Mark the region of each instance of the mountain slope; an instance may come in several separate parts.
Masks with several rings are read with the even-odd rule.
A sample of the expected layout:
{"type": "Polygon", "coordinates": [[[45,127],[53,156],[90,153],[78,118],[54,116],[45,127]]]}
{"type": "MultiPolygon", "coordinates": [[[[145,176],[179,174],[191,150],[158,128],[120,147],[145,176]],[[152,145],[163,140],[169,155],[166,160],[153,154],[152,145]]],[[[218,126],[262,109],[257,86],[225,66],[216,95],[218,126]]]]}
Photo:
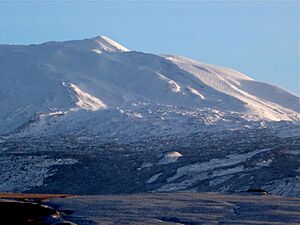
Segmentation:
{"type": "MultiPolygon", "coordinates": [[[[0,134],[21,132],[33,135],[41,132],[45,127],[59,127],[62,132],[67,125],[69,131],[78,129],[77,120],[84,121],[106,118],[122,120],[124,111],[128,110],[146,120],[142,112],[146,106],[156,112],[162,107],[175,107],[183,108],[191,113],[200,110],[205,111],[208,118],[215,111],[222,112],[222,118],[233,114],[245,121],[260,120],[276,120],[299,121],[299,97],[275,86],[255,81],[245,75],[231,69],[206,64],[178,56],[158,55],[130,51],[107,37],[101,36],[94,38],[76,41],[56,42],[49,42],[38,45],[21,46],[13,45],[0,45],[0,106],[0,134]],[[73,128],[66,124],[69,117],[76,121],[72,123],[73,128]],[[62,116],[54,126],[53,117],[62,116]]],[[[164,112],[159,112],[156,116],[161,116],[164,112]]],[[[167,113],[169,117],[174,119],[171,113],[167,113]]]]}

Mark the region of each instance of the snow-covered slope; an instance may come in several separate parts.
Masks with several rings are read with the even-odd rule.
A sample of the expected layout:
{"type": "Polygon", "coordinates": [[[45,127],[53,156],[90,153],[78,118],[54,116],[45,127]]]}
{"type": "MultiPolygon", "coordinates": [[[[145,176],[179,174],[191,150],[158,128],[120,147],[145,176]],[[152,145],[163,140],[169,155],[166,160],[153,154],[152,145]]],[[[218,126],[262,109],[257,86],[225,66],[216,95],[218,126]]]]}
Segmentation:
{"type": "Polygon", "coordinates": [[[298,97],[278,87],[255,81],[243,74],[231,69],[202,63],[182,57],[166,55],[157,55],[131,51],[107,37],[101,36],[94,38],[76,41],[56,42],[49,42],[37,45],[0,45],[0,134],[14,133],[36,135],[69,131],[73,133],[83,129],[101,131],[102,124],[106,124],[106,129],[115,122],[128,124],[137,122],[145,126],[157,124],[162,130],[164,126],[172,127],[175,123],[178,128],[184,124],[188,126],[189,117],[193,116],[202,119],[203,123],[211,124],[211,117],[217,115],[218,119],[212,120],[220,122],[243,120],[241,121],[266,120],[277,121],[282,120],[299,121],[300,106],[298,97]],[[160,122],[156,123],[159,116],[160,122]]]}

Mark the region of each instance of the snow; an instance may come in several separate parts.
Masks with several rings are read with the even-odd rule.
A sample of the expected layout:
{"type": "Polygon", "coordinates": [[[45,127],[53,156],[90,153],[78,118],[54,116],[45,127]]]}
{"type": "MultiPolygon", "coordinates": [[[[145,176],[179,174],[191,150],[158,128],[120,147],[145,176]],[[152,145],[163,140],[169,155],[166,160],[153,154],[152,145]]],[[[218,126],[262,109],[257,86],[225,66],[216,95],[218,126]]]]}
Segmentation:
{"type": "Polygon", "coordinates": [[[162,159],[160,159],[160,162],[159,160],[158,165],[160,165],[172,163],[176,162],[178,159],[178,158],[182,157],[182,154],[176,151],[171,151],[173,152],[169,152],[164,155],[162,159]]]}
{"type": "Polygon", "coordinates": [[[61,44],[64,48],[68,48],[68,50],[73,50],[82,52],[89,51],[99,54],[107,52],[128,52],[129,50],[120,44],[116,42],[105,36],[97,36],[97,37],[81,40],[68,41],[60,42],[47,42],[40,45],[44,47],[46,46],[48,47],[55,46],[61,46],[61,44]]]}
{"type": "Polygon", "coordinates": [[[226,176],[229,180],[228,175],[231,176],[232,174],[236,174],[245,171],[244,167],[242,166],[237,166],[235,167],[223,169],[218,169],[211,171],[213,172],[204,171],[189,179],[185,179],[181,181],[175,183],[171,183],[169,179],[167,184],[162,185],[161,187],[156,190],[157,192],[176,191],[181,191],[186,189],[194,185],[198,182],[205,180],[205,179],[226,176]]]}
{"type": "Polygon", "coordinates": [[[160,172],[160,173],[154,175],[148,179],[146,183],[149,184],[150,184],[156,181],[163,173],[164,172],[160,172]]]}
{"type": "Polygon", "coordinates": [[[11,133],[34,135],[40,134],[44,129],[50,135],[59,131],[63,133],[67,131],[73,133],[79,130],[84,130],[94,134],[109,131],[115,134],[129,127],[131,132],[148,131],[152,134],[171,133],[190,130],[186,127],[218,124],[223,126],[226,121],[231,121],[234,127],[236,122],[253,121],[299,121],[299,97],[275,86],[255,81],[242,73],[231,69],[207,64],[178,56],[157,55],[131,51],[104,35],[89,39],[60,42],[49,42],[38,45],[0,45],[0,80],[0,135],[11,133]],[[120,124],[118,131],[112,131],[113,122],[120,124]]]}
{"type": "Polygon", "coordinates": [[[143,163],[143,165],[142,166],[137,168],[138,171],[140,171],[145,168],[148,168],[153,166],[153,163],[143,163]]]}
{"type": "Polygon", "coordinates": [[[61,165],[73,165],[79,162],[75,159],[71,158],[51,159],[44,156],[31,156],[27,157],[21,156],[9,156],[2,158],[1,168],[3,173],[0,176],[2,182],[0,185],[0,190],[3,192],[23,192],[31,188],[41,186],[43,185],[43,182],[45,178],[55,175],[54,170],[50,167],[61,165]]]}
{"type": "Polygon", "coordinates": [[[128,49],[116,42],[109,38],[105,36],[101,36],[94,38],[95,42],[99,44],[104,50],[109,51],[116,51],[116,50],[125,52],[129,51],[128,49]]]}
{"type": "Polygon", "coordinates": [[[240,163],[243,162],[257,154],[271,150],[269,149],[260,149],[258,150],[252,151],[251,153],[241,154],[231,154],[227,155],[227,157],[223,159],[211,159],[210,161],[206,162],[197,163],[182,167],[178,168],[177,171],[176,175],[172,176],[173,177],[168,178],[168,182],[174,181],[175,180],[190,173],[197,173],[206,171],[211,170],[215,170],[216,168],[228,166],[232,166],[240,163]]]}
{"type": "Polygon", "coordinates": [[[249,159],[258,154],[269,151],[271,149],[259,149],[249,153],[241,154],[230,154],[225,157],[227,158],[217,158],[209,160],[210,161],[196,163],[177,168],[176,174],[172,176],[167,179],[167,183],[163,185],[157,189],[158,192],[173,191],[183,190],[194,185],[196,183],[203,180],[210,178],[210,179],[215,177],[221,179],[220,181],[212,181],[211,185],[216,185],[217,183],[224,182],[228,179],[231,179],[229,175],[247,171],[248,170],[239,164],[249,159]],[[222,178],[221,177],[226,175],[226,177],[222,178]],[[179,178],[186,178],[182,179],[179,178]]]}
{"type": "Polygon", "coordinates": [[[174,56],[167,56],[166,58],[177,65],[181,68],[193,74],[200,81],[212,88],[246,103],[247,109],[250,113],[257,114],[263,118],[271,120],[290,120],[284,116],[284,112],[294,114],[296,120],[299,120],[299,115],[294,112],[299,112],[299,97],[275,86],[269,85],[259,82],[257,82],[246,76],[234,70],[223,68],[202,63],[182,57],[174,56]],[[289,104],[286,104],[288,99],[289,104]]]}
{"type": "Polygon", "coordinates": [[[190,87],[187,88],[191,91],[191,92],[197,96],[198,96],[202,99],[205,99],[205,97],[200,93],[196,90],[190,87]]]}
{"type": "Polygon", "coordinates": [[[71,83],[70,82],[70,87],[73,89],[76,94],[77,99],[76,104],[78,107],[82,109],[94,111],[107,108],[106,107],[106,105],[99,99],[85,92],[84,92],[75,85],[71,83]]]}

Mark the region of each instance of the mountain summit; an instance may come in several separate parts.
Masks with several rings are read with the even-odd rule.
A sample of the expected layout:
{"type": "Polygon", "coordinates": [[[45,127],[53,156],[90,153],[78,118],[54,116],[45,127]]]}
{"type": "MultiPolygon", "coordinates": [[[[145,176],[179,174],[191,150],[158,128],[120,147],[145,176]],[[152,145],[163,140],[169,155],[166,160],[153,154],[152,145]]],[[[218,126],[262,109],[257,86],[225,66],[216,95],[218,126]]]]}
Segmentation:
{"type": "Polygon", "coordinates": [[[75,132],[80,130],[100,132],[110,126],[110,122],[125,120],[130,124],[144,127],[157,122],[158,127],[171,126],[176,133],[176,124],[186,124],[190,118],[197,118],[206,124],[224,123],[234,117],[234,124],[237,120],[248,121],[299,121],[299,97],[292,94],[278,87],[266,83],[258,82],[239,72],[232,69],[207,64],[179,56],[149,54],[141,52],[131,51],[107,37],[101,36],[94,38],[74,41],[54,42],[49,42],[37,45],[0,45],[0,106],[0,135],[8,134],[37,135],[55,133],[75,132]],[[92,125],[88,121],[96,121],[92,125]]]}
{"type": "Polygon", "coordinates": [[[66,48],[68,48],[79,51],[93,51],[97,53],[106,52],[125,52],[129,51],[129,50],[120,44],[105,36],[98,36],[96,37],[82,40],[78,40],[59,42],[47,42],[40,45],[49,46],[63,46],[66,48]]]}

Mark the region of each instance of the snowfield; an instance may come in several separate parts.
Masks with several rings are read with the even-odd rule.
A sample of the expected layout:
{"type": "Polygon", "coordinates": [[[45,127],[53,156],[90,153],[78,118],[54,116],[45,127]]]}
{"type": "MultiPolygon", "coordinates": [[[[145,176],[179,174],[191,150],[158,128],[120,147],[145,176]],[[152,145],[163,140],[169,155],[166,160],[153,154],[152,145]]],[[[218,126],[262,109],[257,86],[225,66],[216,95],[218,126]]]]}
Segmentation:
{"type": "Polygon", "coordinates": [[[300,101],[299,97],[279,87],[265,83],[256,81],[241,73],[232,69],[200,62],[180,56],[158,55],[129,50],[108,37],[101,36],[93,38],[73,41],[49,42],[36,45],[0,45],[0,152],[1,162],[0,191],[20,191],[86,194],[181,191],[223,191],[236,192],[245,191],[250,188],[261,188],[275,194],[290,196],[299,196],[300,192],[299,180],[300,156],[300,101]]]}

